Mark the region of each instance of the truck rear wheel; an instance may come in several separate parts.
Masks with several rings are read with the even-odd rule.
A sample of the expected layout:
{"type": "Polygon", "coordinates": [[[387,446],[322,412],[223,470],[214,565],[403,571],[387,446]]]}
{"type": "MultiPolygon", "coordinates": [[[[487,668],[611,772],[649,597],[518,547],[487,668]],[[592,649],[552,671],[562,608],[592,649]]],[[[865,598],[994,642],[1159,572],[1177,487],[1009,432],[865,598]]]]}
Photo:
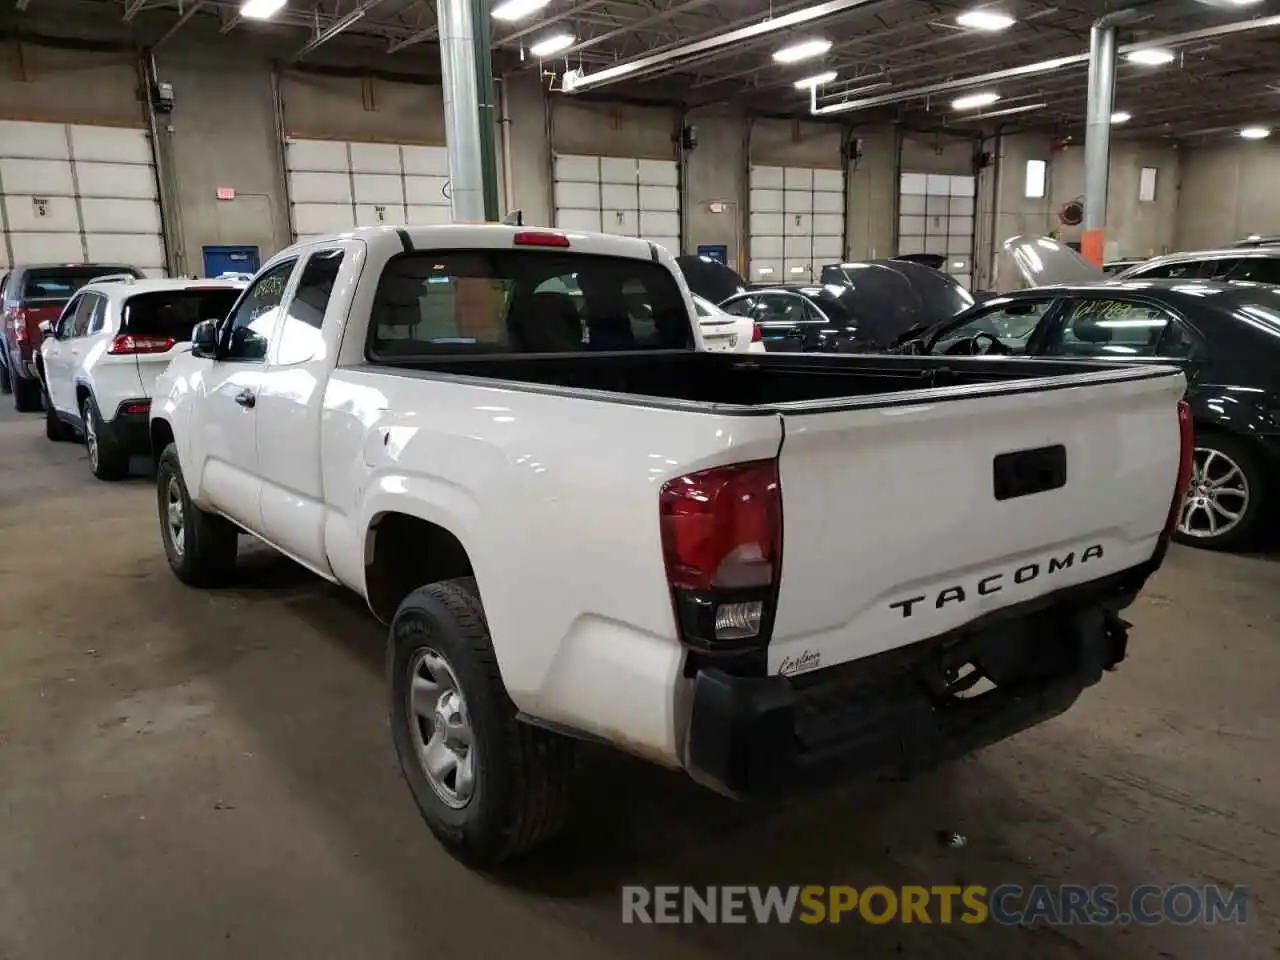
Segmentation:
{"type": "Polygon", "coordinates": [[[229,578],[234,569],[238,545],[238,529],[225,518],[203,511],[191,501],[182,474],[176,445],[170,442],[161,455],[156,472],[158,509],[163,544],[168,562],[175,575],[185,584],[196,587],[215,586],[229,578]]]}
{"type": "Polygon", "coordinates": [[[567,808],[575,745],[572,740],[520,722],[500,677],[480,599],[473,578],[430,583],[410,593],[400,605],[391,623],[388,657],[393,738],[401,769],[420,811],[433,833],[458,860],[477,865],[491,865],[515,856],[553,835],[562,825],[567,808]]]}

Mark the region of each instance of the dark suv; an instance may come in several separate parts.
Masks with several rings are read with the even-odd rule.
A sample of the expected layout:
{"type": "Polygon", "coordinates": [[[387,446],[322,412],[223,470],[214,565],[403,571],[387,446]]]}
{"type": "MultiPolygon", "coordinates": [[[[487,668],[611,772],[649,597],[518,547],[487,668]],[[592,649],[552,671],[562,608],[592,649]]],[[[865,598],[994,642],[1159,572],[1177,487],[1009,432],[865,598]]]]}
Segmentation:
{"type": "Polygon", "coordinates": [[[0,389],[13,393],[15,408],[22,413],[41,410],[41,387],[31,367],[43,336],[40,326],[43,321],[55,322],[66,304],[80,288],[96,278],[114,274],[124,274],[141,279],[144,275],[136,268],[127,264],[39,264],[14,266],[0,281],[0,389]]]}
{"type": "Polygon", "coordinates": [[[1116,275],[1116,279],[1205,279],[1235,281],[1248,281],[1273,285],[1280,285],[1280,246],[1258,245],[1254,246],[1163,255],[1141,262],[1116,275]]]}

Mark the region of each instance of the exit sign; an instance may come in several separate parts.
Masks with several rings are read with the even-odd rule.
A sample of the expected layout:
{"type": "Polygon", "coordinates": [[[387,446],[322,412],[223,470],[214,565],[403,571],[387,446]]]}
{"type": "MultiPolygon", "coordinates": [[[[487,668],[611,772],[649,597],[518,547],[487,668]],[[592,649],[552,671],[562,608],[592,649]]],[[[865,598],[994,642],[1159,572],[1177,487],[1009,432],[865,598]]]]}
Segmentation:
{"type": "Polygon", "coordinates": [[[216,195],[217,199],[226,201],[235,199],[235,189],[232,187],[218,187],[216,190],[216,195]]]}

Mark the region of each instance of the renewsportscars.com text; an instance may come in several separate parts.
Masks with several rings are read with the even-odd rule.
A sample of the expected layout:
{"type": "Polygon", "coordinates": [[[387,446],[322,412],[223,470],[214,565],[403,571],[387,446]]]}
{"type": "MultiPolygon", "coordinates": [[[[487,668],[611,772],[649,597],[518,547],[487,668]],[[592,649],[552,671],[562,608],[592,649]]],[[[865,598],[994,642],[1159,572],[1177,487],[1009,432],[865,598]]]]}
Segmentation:
{"type": "Polygon", "coordinates": [[[1117,886],[1038,885],[1027,888],[1010,884],[989,888],[982,886],[822,886],[721,886],[717,887],[631,886],[622,887],[622,918],[624,923],[661,924],[702,923],[745,924],[838,924],[842,922],[870,923],[1050,925],[1188,925],[1246,921],[1248,890],[1243,887],[1176,885],[1142,885],[1123,895],[1117,886]]]}

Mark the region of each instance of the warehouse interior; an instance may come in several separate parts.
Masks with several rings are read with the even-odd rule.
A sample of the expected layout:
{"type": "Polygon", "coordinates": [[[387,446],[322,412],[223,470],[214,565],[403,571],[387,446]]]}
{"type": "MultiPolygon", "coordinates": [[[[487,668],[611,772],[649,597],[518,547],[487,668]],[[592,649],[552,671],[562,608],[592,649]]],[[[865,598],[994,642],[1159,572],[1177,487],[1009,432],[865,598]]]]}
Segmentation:
{"type": "MultiPolygon", "coordinates": [[[[579,823],[542,858],[500,874],[471,872],[439,850],[406,797],[385,733],[384,632],[360,602],[265,549],[252,553],[235,588],[204,596],[174,582],[155,543],[155,485],[142,476],[108,487],[87,476],[80,446],[50,445],[7,408],[0,416],[0,541],[7,557],[0,641],[0,960],[77,960],[82,957],[417,957],[428,951],[551,957],[812,958],[1273,958],[1280,954],[1280,794],[1275,759],[1280,733],[1280,567],[1274,547],[1235,555],[1176,547],[1134,607],[1130,660],[1063,718],[905,783],[868,783],[774,807],[739,805],[610,750],[588,751],[578,771],[587,800],[579,823]],[[627,883],[800,885],[1212,884],[1249,890],[1249,915],[1239,924],[1053,927],[829,923],[817,928],[622,924],[618,891],[627,883]]],[[[443,79],[440,4],[480,13],[471,40],[491,64],[492,96],[461,108],[488,121],[499,217],[519,210],[523,224],[632,236],[727,263],[750,282],[821,284],[823,264],[936,253],[963,288],[996,292],[1015,284],[1001,246],[1012,235],[1052,236],[1102,263],[1220,247],[1280,232],[1280,5],[1264,0],[474,0],[0,0],[0,273],[25,262],[131,262],[150,278],[252,273],[288,245],[365,226],[452,223],[459,172],[446,133],[458,88],[443,79]],[[1091,54],[1104,27],[1114,44],[1114,101],[1104,117],[1090,108],[1091,54]]]]}

